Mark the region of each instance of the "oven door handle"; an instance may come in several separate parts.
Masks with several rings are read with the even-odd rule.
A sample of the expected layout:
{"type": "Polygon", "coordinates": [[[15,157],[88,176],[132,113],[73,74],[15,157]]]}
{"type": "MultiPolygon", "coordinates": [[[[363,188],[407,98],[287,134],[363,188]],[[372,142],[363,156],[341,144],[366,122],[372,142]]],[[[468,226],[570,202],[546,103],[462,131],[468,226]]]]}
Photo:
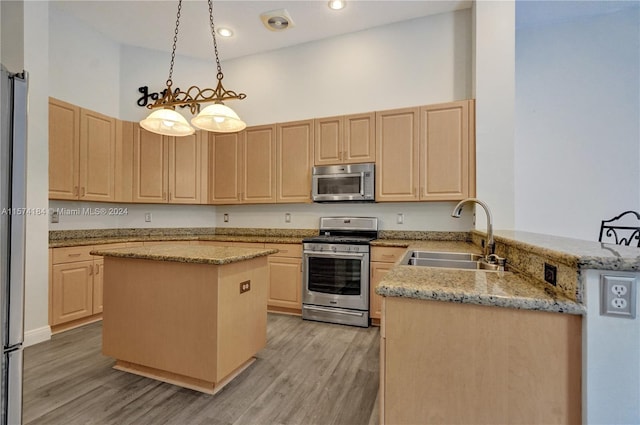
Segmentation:
{"type": "Polygon", "coordinates": [[[315,306],[311,306],[303,305],[303,309],[315,311],[319,311],[324,312],[335,314],[340,314],[354,316],[362,317],[364,314],[363,312],[358,312],[348,311],[336,309],[324,308],[315,306]]]}
{"type": "Polygon", "coordinates": [[[360,172],[360,194],[363,198],[364,197],[365,185],[365,174],[364,172],[360,172]]]}
{"type": "Polygon", "coordinates": [[[359,258],[361,259],[365,257],[366,253],[357,253],[335,252],[322,252],[308,251],[304,251],[303,254],[307,257],[313,257],[336,258],[346,257],[355,258],[359,258]]]}

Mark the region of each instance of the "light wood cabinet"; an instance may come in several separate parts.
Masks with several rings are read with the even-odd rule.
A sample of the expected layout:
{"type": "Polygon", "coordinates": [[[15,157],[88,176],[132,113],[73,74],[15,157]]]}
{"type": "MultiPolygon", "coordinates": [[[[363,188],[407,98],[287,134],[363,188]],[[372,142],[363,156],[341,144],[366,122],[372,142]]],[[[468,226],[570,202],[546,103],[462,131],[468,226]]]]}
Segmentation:
{"type": "Polygon", "coordinates": [[[376,113],[376,149],[377,153],[376,170],[376,202],[386,202],[413,201],[418,200],[419,170],[419,124],[420,112],[419,108],[407,108],[380,112],[376,113]]]}
{"type": "Polygon", "coordinates": [[[313,120],[300,121],[277,124],[277,131],[276,168],[277,178],[276,203],[311,203],[311,172],[313,164],[314,126],[313,120]]]}
{"type": "Polygon", "coordinates": [[[375,161],[375,113],[350,115],[315,119],[315,133],[314,162],[316,166],[325,165],[375,162],[375,161]]]}
{"type": "Polygon", "coordinates": [[[245,203],[249,204],[270,203],[275,203],[276,197],[276,136],[275,125],[249,127],[240,133],[222,134],[210,133],[209,150],[210,163],[209,184],[210,190],[209,203],[216,204],[234,204],[245,203]]]}
{"type": "Polygon", "coordinates": [[[142,203],[158,203],[199,204],[201,195],[202,163],[200,157],[202,153],[202,132],[197,132],[193,135],[178,138],[164,136],[150,132],[137,125],[134,130],[133,151],[133,191],[132,196],[133,202],[142,203]]]}
{"type": "Polygon", "coordinates": [[[115,201],[115,184],[116,144],[117,132],[116,119],[51,98],[49,104],[49,198],[92,201],[115,201]]]}
{"type": "Polygon", "coordinates": [[[116,131],[117,135],[116,140],[115,186],[115,202],[131,203],[133,199],[132,195],[133,185],[133,157],[134,129],[137,124],[129,121],[116,120],[116,131]]]}
{"type": "Polygon", "coordinates": [[[50,249],[49,323],[54,333],[82,325],[100,319],[103,308],[103,258],[89,254],[93,249],[107,246],[113,248],[142,245],[141,243],[121,243],[95,246],[81,246],[50,249]]]}
{"type": "Polygon", "coordinates": [[[406,251],[406,248],[398,247],[375,247],[371,247],[370,280],[370,316],[373,324],[379,324],[381,317],[382,303],[383,297],[375,293],[375,289],[382,280],[386,274],[402,257],[406,251]]]}
{"type": "Polygon", "coordinates": [[[268,263],[269,270],[268,309],[272,311],[288,313],[300,315],[302,307],[301,297],[302,283],[302,248],[301,244],[271,244],[267,243],[264,248],[274,248],[279,250],[278,253],[270,255],[268,263]]]}
{"type": "Polygon", "coordinates": [[[436,201],[459,200],[475,195],[475,120],[473,99],[435,105],[378,112],[376,116],[376,146],[378,151],[376,174],[376,200],[380,202],[407,201],[436,201]]]}
{"type": "Polygon", "coordinates": [[[546,423],[581,424],[581,316],[566,314],[394,297],[385,297],[381,331],[380,424],[419,423],[546,423]]]}
{"type": "Polygon", "coordinates": [[[428,201],[460,200],[469,197],[475,196],[475,132],[474,101],[469,100],[436,105],[424,106],[420,108],[420,199],[428,201]]]}

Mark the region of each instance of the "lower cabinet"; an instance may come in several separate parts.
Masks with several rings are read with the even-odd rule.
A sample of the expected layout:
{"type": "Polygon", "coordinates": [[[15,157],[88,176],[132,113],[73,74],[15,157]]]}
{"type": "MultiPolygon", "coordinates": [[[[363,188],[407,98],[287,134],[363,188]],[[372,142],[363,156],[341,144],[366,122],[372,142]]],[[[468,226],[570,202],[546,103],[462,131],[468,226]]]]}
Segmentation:
{"type": "Polygon", "coordinates": [[[372,320],[372,324],[380,324],[382,301],[383,297],[375,293],[375,289],[382,280],[386,274],[406,252],[406,248],[402,247],[374,247],[371,248],[370,279],[370,317],[372,320]]]}
{"type": "MultiPolygon", "coordinates": [[[[49,324],[54,333],[88,323],[100,319],[103,309],[102,294],[104,266],[103,257],[93,256],[89,253],[98,246],[92,245],[51,249],[49,324]]],[[[109,244],[109,247],[115,248],[135,245],[122,243],[123,244],[109,244]]]]}
{"type": "Polygon", "coordinates": [[[302,302],[301,304],[302,278],[302,248],[301,244],[270,244],[266,243],[264,248],[274,248],[279,250],[278,253],[270,255],[268,263],[269,277],[268,300],[268,310],[278,312],[282,312],[296,314],[301,314],[302,302]]]}
{"type": "Polygon", "coordinates": [[[380,361],[380,424],[428,424],[432,423],[467,424],[581,424],[581,417],[582,317],[577,315],[394,297],[385,297],[381,330],[380,361]]]}

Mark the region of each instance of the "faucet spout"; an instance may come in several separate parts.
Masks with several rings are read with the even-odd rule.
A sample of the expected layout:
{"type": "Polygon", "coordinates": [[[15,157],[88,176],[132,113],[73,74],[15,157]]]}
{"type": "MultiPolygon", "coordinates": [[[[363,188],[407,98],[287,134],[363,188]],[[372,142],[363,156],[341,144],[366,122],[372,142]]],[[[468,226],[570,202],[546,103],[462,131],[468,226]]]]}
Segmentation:
{"type": "Polygon", "coordinates": [[[481,206],[485,211],[487,219],[487,243],[485,244],[484,251],[485,259],[489,260],[490,255],[494,254],[495,249],[495,245],[493,233],[493,221],[491,211],[486,203],[476,198],[468,198],[459,202],[454,208],[452,212],[451,216],[455,218],[460,218],[462,212],[463,206],[467,203],[475,203],[481,206]]]}

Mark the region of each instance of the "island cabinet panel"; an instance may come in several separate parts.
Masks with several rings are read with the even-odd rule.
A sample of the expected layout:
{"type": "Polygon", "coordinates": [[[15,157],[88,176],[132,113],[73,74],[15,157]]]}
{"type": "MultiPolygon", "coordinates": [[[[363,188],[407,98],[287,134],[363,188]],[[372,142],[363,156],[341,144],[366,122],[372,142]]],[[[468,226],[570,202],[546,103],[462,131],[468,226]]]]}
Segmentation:
{"type": "Polygon", "coordinates": [[[313,120],[300,121],[277,124],[277,147],[276,152],[277,186],[276,195],[278,203],[311,203],[311,172],[313,164],[314,124],[313,120]]]}
{"type": "Polygon", "coordinates": [[[103,344],[103,354],[118,359],[115,368],[213,394],[266,345],[267,257],[262,257],[224,265],[200,264],[106,257],[105,262],[103,344]],[[249,285],[246,292],[239,291],[243,284],[249,285]]]}
{"type": "Polygon", "coordinates": [[[50,97],[49,105],[49,198],[94,201],[115,201],[116,140],[117,136],[116,119],[54,99],[50,97]]]}
{"type": "Polygon", "coordinates": [[[381,424],[413,423],[464,423],[489,424],[548,423],[581,424],[581,317],[576,315],[391,297],[384,298],[381,337],[381,424]]]}
{"type": "Polygon", "coordinates": [[[473,132],[474,125],[473,114],[473,101],[462,101],[421,107],[420,132],[420,183],[422,200],[458,200],[475,195],[475,161],[474,154],[475,150],[473,132]]]}
{"type": "Polygon", "coordinates": [[[279,249],[278,253],[270,255],[268,260],[269,272],[268,307],[269,311],[279,312],[300,315],[302,307],[301,297],[302,285],[302,244],[271,244],[267,243],[264,248],[270,248],[279,249]]]}
{"type": "Polygon", "coordinates": [[[242,134],[243,153],[242,164],[242,183],[241,198],[244,203],[249,203],[253,204],[262,203],[276,203],[276,134],[275,125],[267,125],[247,128],[242,134]]]}
{"type": "Polygon", "coordinates": [[[419,108],[407,108],[380,112],[376,113],[376,149],[378,153],[376,163],[376,201],[413,201],[418,200],[419,170],[419,108]]]}

